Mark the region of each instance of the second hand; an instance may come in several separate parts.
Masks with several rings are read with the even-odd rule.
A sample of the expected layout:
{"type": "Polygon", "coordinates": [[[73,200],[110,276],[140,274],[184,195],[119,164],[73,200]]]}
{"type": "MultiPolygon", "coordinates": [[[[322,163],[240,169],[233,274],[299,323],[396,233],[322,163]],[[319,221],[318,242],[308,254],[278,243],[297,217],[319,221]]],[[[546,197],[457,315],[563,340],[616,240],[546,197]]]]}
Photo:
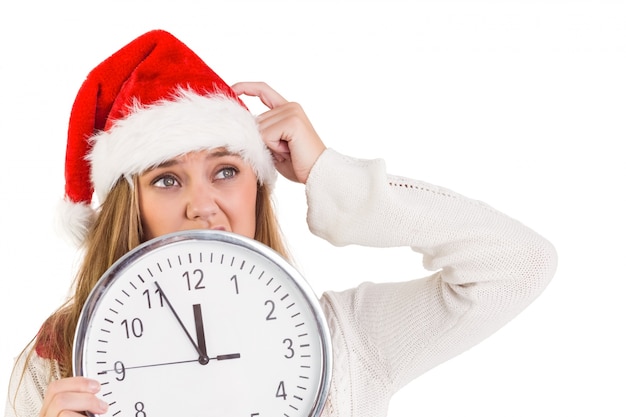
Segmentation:
{"type": "MultiPolygon", "coordinates": [[[[152,364],[124,367],[125,370],[146,368],[150,367],[165,366],[181,364],[197,362],[197,359],[191,359],[193,360],[188,360],[168,362],[152,364]]],[[[238,353],[234,353],[232,354],[228,354],[218,355],[213,357],[207,359],[220,361],[225,360],[238,359],[242,356],[238,353]]],[[[109,371],[115,371],[114,369],[109,371]]]]}

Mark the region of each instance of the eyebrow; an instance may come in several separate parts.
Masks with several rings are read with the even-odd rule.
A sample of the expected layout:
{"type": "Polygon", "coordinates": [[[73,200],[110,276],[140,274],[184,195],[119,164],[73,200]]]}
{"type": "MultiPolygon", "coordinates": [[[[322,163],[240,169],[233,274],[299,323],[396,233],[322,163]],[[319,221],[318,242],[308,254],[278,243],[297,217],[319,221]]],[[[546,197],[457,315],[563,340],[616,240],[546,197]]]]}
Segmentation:
{"type": "MultiPolygon", "coordinates": [[[[218,148],[209,152],[206,158],[217,158],[221,157],[234,155],[238,155],[237,153],[231,152],[224,148],[218,148]]],[[[168,160],[154,166],[148,170],[154,170],[154,169],[171,167],[180,163],[176,157],[172,159],[168,160]]]]}
{"type": "Polygon", "coordinates": [[[214,157],[220,157],[225,156],[238,155],[238,153],[232,152],[224,148],[218,148],[210,152],[209,156],[214,157]]]}

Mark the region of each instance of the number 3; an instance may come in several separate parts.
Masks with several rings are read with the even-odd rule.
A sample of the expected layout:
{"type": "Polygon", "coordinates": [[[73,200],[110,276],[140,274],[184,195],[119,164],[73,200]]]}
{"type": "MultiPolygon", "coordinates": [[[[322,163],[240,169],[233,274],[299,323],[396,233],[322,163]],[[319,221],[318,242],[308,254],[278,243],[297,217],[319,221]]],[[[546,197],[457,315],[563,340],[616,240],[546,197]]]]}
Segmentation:
{"type": "Polygon", "coordinates": [[[283,344],[287,344],[287,349],[289,352],[289,354],[285,354],[284,357],[288,359],[289,359],[293,358],[295,353],[293,347],[293,343],[291,339],[287,338],[283,340],[283,344]]]}

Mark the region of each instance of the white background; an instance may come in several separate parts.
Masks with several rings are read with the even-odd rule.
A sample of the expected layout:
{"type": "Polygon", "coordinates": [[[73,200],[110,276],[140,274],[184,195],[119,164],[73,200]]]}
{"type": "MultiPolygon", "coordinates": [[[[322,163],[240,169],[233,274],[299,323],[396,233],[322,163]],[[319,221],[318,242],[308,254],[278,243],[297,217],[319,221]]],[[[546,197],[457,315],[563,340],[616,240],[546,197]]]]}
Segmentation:
{"type": "MultiPolygon", "coordinates": [[[[2,2],[0,6],[0,128],[2,132],[0,207],[0,393],[5,393],[13,358],[32,337],[41,323],[64,300],[77,259],[72,249],[53,233],[53,210],[63,194],[63,162],[67,121],[74,96],[87,72],[106,57],[148,29],[168,29],[194,50],[228,82],[265,80],[287,98],[301,103],[328,146],[360,158],[384,157],[390,173],[421,179],[484,201],[531,226],[554,243],[560,255],[557,276],[542,296],[512,323],[476,347],[424,375],[399,392],[391,404],[390,416],[624,416],[626,383],[624,294],[625,176],[624,159],[626,100],[626,9],[625,1],[536,1],[288,2],[134,1],[77,2],[45,1],[2,2]]],[[[364,280],[382,281],[422,275],[421,258],[409,250],[374,250],[354,247],[336,248],[307,233],[303,186],[279,182],[276,197],[283,226],[301,270],[317,291],[346,288],[364,280]]]]}

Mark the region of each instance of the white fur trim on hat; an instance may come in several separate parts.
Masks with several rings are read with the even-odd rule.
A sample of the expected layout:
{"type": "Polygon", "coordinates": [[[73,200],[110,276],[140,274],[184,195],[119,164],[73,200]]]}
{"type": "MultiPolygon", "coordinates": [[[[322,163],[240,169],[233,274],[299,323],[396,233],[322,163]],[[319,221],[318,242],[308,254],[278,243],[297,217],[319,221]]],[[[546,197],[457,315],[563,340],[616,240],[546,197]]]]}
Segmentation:
{"type": "Polygon", "coordinates": [[[55,226],[59,234],[72,244],[77,247],[81,246],[84,242],[89,230],[95,219],[95,210],[89,205],[82,203],[75,203],[66,198],[59,202],[56,212],[55,222],[55,226]]]}
{"type": "Polygon", "coordinates": [[[179,90],[172,100],[163,100],[147,106],[137,104],[130,111],[128,116],[115,122],[111,128],[92,136],[93,147],[87,158],[91,163],[91,177],[98,200],[102,203],[108,193],[122,175],[128,177],[138,174],[178,156],[193,151],[223,147],[229,151],[238,154],[251,165],[261,183],[273,186],[277,175],[270,152],[261,139],[254,116],[240,104],[232,98],[222,95],[203,96],[191,91],[179,90]]]}

